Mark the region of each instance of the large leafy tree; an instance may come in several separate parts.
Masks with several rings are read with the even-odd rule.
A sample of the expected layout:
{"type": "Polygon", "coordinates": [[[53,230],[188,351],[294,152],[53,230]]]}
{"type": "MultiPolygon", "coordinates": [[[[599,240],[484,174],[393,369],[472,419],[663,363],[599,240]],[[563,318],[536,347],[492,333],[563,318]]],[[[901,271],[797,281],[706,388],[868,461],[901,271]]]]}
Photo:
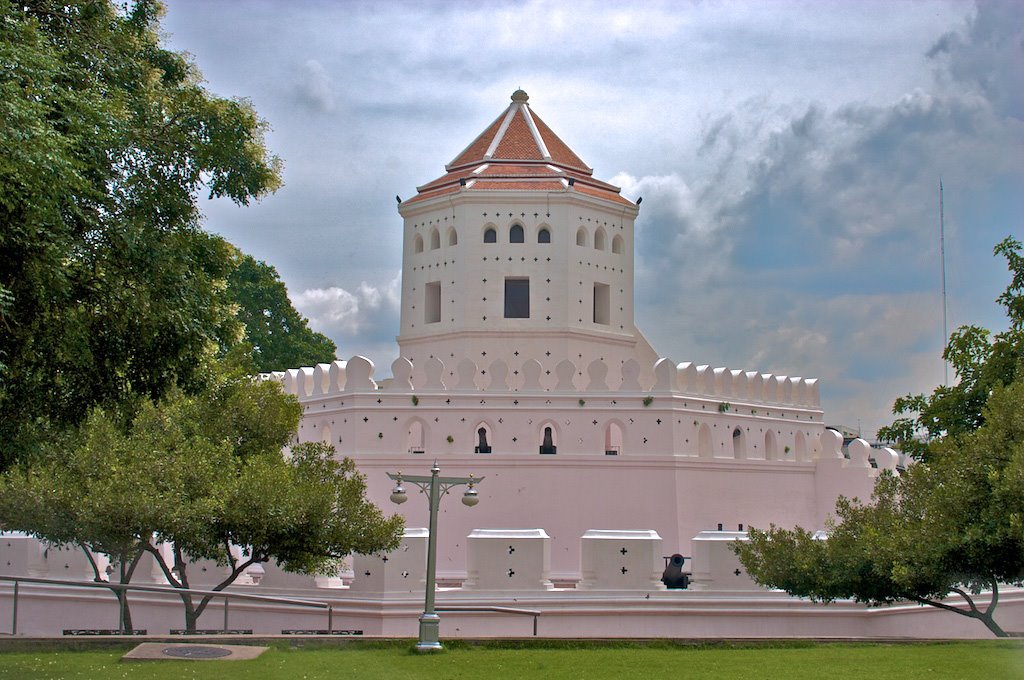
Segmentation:
{"type": "Polygon", "coordinates": [[[999,299],[1010,319],[1009,329],[993,336],[983,329],[965,326],[953,334],[945,354],[956,369],[959,381],[954,387],[940,386],[929,396],[919,395],[898,400],[894,410],[907,415],[885,431],[898,434],[899,443],[919,460],[899,476],[886,472],[879,477],[870,504],[839,498],[835,519],[829,523],[827,540],[816,540],[808,530],[771,527],[766,531],[751,530],[749,543],[734,546],[743,564],[758,583],[824,602],[849,597],[875,606],[907,599],[980,620],[997,636],[1006,636],[994,617],[1001,584],[1024,584],[1024,311],[1024,264],[1020,243],[1008,237],[995,250],[1008,260],[1012,281],[999,299]],[[962,598],[966,606],[943,601],[954,592],[962,598]],[[988,590],[988,600],[979,603],[977,596],[988,590]]]}
{"type": "Polygon", "coordinates": [[[119,417],[96,408],[79,427],[57,439],[30,465],[18,465],[0,477],[0,524],[60,544],[77,544],[89,555],[106,552],[119,567],[121,583],[128,583],[142,555],[151,554],[172,586],[181,590],[186,629],[193,630],[212,597],[189,593],[189,563],[212,558],[229,569],[213,590],[229,587],[250,565],[274,560],[287,570],[304,573],[326,573],[348,552],[368,553],[395,547],[403,522],[397,515],[387,519],[365,497],[365,483],[350,460],[337,461],[330,445],[309,443],[293,446],[287,458],[280,450],[294,434],[300,415],[300,405],[275,382],[255,379],[241,369],[214,376],[208,389],[190,397],[175,388],[161,403],[143,402],[126,429],[119,417]],[[169,557],[157,547],[160,541],[172,546],[169,557]],[[242,558],[231,546],[243,547],[242,558]]]}
{"type": "Polygon", "coordinates": [[[997,300],[1006,309],[1009,325],[1005,331],[993,334],[987,329],[972,325],[962,326],[951,335],[943,356],[953,367],[958,381],[953,385],[936,387],[931,395],[909,394],[896,400],[893,411],[899,418],[878,432],[879,440],[891,442],[914,458],[927,459],[931,451],[930,443],[948,437],[959,437],[977,429],[985,422],[984,407],[993,388],[1007,385],[1024,376],[1024,256],[1021,243],[1012,237],[1007,237],[993,249],[1005,258],[1011,274],[1011,282],[997,300]]]}
{"type": "Polygon", "coordinates": [[[239,255],[234,269],[228,279],[229,293],[238,307],[237,317],[245,326],[246,339],[252,346],[257,370],[267,372],[334,361],[337,348],[330,338],[309,328],[308,323],[291,304],[286,287],[274,267],[247,255],[239,255]]]}
{"type": "Polygon", "coordinates": [[[42,438],[37,429],[79,423],[93,406],[126,404],[140,396],[157,399],[174,386],[197,390],[215,349],[233,344],[242,334],[223,284],[232,267],[232,250],[225,242],[202,231],[196,202],[201,190],[243,204],[279,186],[279,161],[267,153],[262,138],[265,127],[247,101],[214,97],[203,88],[198,71],[186,56],[162,48],[159,36],[160,4],[154,0],[138,0],[121,9],[108,0],[29,0],[0,6],[0,251],[0,470],[42,438]]]}

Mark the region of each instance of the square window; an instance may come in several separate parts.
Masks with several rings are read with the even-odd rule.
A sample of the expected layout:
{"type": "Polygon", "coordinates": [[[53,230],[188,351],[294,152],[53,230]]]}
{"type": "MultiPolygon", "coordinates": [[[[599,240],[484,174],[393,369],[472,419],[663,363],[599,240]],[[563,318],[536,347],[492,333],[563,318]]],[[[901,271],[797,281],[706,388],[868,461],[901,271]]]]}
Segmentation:
{"type": "Polygon", "coordinates": [[[529,278],[507,278],[505,281],[505,318],[529,318],[530,314],[529,278]]]}
{"type": "Polygon", "coordinates": [[[441,319],[441,287],[440,282],[428,282],[425,288],[425,304],[424,319],[425,323],[438,323],[441,319]]]}
{"type": "Polygon", "coordinates": [[[608,284],[595,283],[593,290],[593,322],[597,324],[609,325],[610,313],[610,294],[608,284]]]}

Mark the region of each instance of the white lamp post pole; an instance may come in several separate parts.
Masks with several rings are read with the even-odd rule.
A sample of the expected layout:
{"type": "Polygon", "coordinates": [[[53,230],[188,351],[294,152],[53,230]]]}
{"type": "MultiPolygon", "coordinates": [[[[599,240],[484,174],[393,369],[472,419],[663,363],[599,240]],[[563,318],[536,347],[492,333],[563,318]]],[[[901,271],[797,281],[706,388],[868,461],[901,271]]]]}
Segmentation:
{"type": "Polygon", "coordinates": [[[407,496],[402,485],[403,481],[412,483],[428,495],[429,509],[429,525],[426,576],[425,609],[419,620],[419,639],[416,647],[417,651],[424,652],[435,651],[443,648],[439,640],[439,617],[435,611],[436,555],[436,537],[438,509],[441,497],[448,493],[450,489],[462,485],[469,486],[463,496],[462,502],[470,508],[480,502],[474,486],[484,478],[464,477],[439,477],[440,470],[435,459],[430,476],[403,476],[401,472],[397,474],[387,473],[389,478],[396,481],[396,485],[391,494],[391,500],[397,504],[405,503],[407,496]]]}

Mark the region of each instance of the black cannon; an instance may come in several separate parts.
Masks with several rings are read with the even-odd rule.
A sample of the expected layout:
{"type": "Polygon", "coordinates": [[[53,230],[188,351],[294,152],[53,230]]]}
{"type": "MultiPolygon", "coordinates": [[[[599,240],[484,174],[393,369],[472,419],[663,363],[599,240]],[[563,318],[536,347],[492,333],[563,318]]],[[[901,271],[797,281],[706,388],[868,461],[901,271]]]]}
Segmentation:
{"type": "Polygon", "coordinates": [[[478,439],[479,437],[478,445],[474,449],[474,453],[488,454],[492,452],[492,449],[487,440],[487,430],[482,427],[478,429],[478,439]]]}
{"type": "Polygon", "coordinates": [[[679,554],[674,554],[670,557],[664,557],[665,561],[665,568],[663,572],[661,580],[668,589],[688,589],[690,577],[690,572],[683,572],[683,568],[684,562],[687,558],[679,554]]]}

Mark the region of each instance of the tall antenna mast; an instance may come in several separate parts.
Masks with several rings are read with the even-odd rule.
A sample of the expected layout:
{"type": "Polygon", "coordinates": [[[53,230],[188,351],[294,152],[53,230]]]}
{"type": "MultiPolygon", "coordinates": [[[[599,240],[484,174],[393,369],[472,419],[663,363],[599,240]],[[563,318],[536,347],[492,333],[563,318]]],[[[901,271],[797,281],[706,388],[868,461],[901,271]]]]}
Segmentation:
{"type": "MultiPolygon", "coordinates": [[[[947,324],[947,301],[946,278],[946,269],[944,239],[944,205],[943,184],[940,176],[939,186],[940,210],[940,250],[942,281],[942,302],[943,324],[943,346],[944,350],[949,338],[947,324]]],[[[949,381],[948,376],[948,361],[944,360],[944,385],[948,385],[949,381]]]]}

